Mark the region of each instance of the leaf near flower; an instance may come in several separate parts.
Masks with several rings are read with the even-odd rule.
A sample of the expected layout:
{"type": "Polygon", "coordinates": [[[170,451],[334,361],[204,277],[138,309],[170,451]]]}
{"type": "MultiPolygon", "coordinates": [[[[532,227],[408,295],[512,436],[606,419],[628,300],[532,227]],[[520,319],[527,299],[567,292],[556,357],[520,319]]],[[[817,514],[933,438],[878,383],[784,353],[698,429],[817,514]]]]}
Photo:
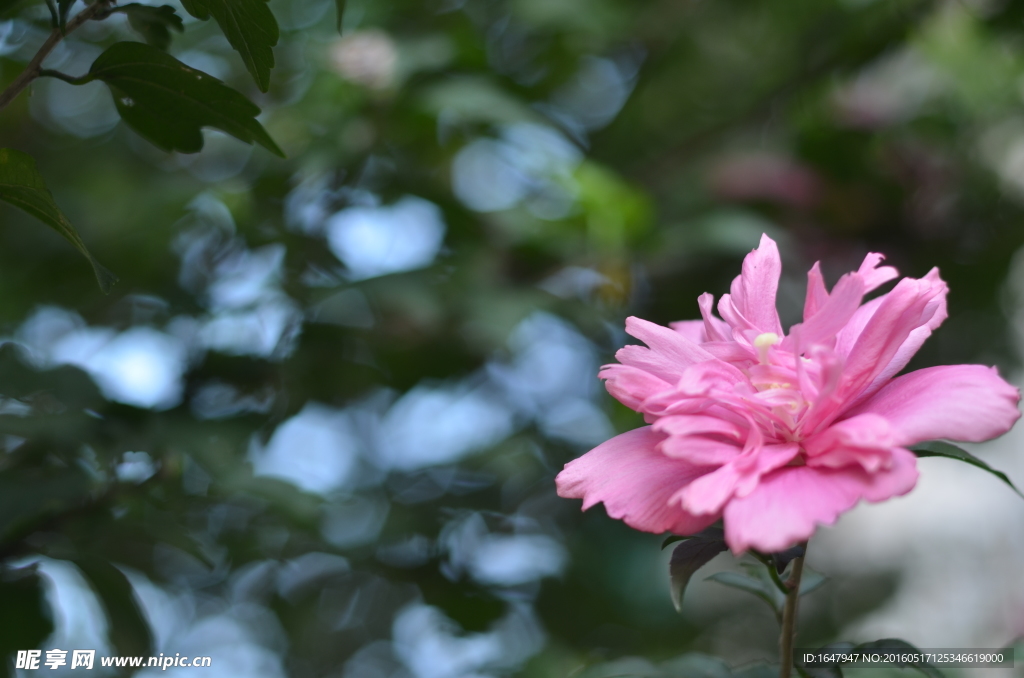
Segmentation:
{"type": "Polygon", "coordinates": [[[279,29],[275,18],[267,4],[267,0],[182,0],[182,5],[189,14],[204,21],[213,16],[231,45],[240,55],[247,69],[255,80],[260,90],[265,92],[269,89],[270,73],[275,64],[272,48],[279,40],[279,29]]]}
{"type": "Polygon", "coordinates": [[[110,87],[118,111],[124,121],[142,136],[162,150],[196,153],[203,147],[202,127],[211,127],[219,129],[247,143],[257,143],[278,156],[285,156],[256,119],[261,110],[241,94],[210,75],[189,67],[153,46],[134,42],[120,42],[111,46],[94,61],[88,75],[80,81],[102,80],[110,87]]]}
{"type": "Polygon", "coordinates": [[[171,29],[180,33],[184,31],[183,20],[169,4],[158,7],[133,3],[119,8],[127,17],[130,26],[143,37],[148,44],[166,51],[171,44],[171,29]]]}
{"type": "Polygon", "coordinates": [[[672,601],[677,611],[681,611],[682,600],[687,584],[697,570],[728,548],[724,540],[724,532],[719,528],[709,528],[702,532],[684,541],[675,548],[672,554],[669,565],[672,601]]]}
{"type": "Polygon", "coordinates": [[[1024,499],[1024,494],[1016,487],[1006,474],[991,467],[987,463],[964,450],[950,443],[939,441],[933,441],[918,445],[912,451],[918,458],[931,457],[943,457],[958,460],[979,468],[995,476],[1004,482],[1020,496],[1024,499]]]}
{"type": "Polygon", "coordinates": [[[74,246],[89,262],[99,285],[104,292],[108,292],[117,279],[115,275],[98,263],[88,250],[83,240],[57,205],[44,180],[36,168],[34,158],[18,150],[0,148],[0,199],[26,212],[58,232],[74,246]]]}

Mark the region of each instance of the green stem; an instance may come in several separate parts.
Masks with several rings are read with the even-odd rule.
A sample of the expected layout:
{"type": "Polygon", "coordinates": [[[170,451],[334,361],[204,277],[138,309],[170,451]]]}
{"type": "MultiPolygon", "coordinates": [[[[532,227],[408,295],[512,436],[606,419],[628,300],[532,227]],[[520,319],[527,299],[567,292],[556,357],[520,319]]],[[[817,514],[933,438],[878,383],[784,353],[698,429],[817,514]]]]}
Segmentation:
{"type": "Polygon", "coordinates": [[[52,77],[69,83],[73,85],[81,85],[91,81],[88,75],[77,77],[68,75],[56,70],[46,69],[40,69],[36,77],[52,77]]]}
{"type": "Polygon", "coordinates": [[[55,27],[26,67],[0,95],[0,110],[5,108],[34,80],[42,74],[43,70],[41,66],[43,61],[56,46],[67,35],[90,19],[102,17],[108,5],[111,0],[98,0],[77,15],[68,23],[63,31],[55,27]]]}
{"type": "Polygon", "coordinates": [[[793,559],[791,574],[785,583],[787,594],[783,612],[779,643],[780,647],[780,678],[789,678],[793,668],[793,650],[795,638],[800,585],[804,562],[804,555],[793,559]]]}

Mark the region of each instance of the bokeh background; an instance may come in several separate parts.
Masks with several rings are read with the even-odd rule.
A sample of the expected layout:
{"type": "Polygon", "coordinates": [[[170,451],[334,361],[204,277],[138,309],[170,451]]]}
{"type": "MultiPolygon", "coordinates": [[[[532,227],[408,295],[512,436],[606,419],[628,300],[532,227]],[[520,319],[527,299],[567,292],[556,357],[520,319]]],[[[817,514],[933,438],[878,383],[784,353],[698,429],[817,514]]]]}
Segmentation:
{"type": "MultiPolygon", "coordinates": [[[[632,314],[662,323],[696,317],[700,292],[723,293],[763,231],[779,241],[785,266],[779,301],[787,325],[797,320],[809,265],[819,259],[830,282],[877,250],[906,275],[920,276],[936,265],[951,287],[950,316],[910,367],[981,361],[1018,380],[1024,309],[1024,2],[1008,0],[349,0],[340,37],[330,0],[272,0],[282,32],[269,94],[261,95],[216,27],[188,18],[170,52],[246,93],[265,109],[261,120],[289,157],[284,161],[213,131],[199,155],[162,154],[121,124],[105,87],[41,80],[0,115],[0,145],[32,153],[59,203],[97,257],[121,278],[109,296],[98,291],[85,261],[60,237],[9,206],[0,207],[0,627],[4,652],[29,647],[175,653],[214,657],[204,676],[386,678],[657,675],[656,664],[689,651],[716,655],[734,667],[775,660],[776,622],[758,600],[695,577],[680,615],[671,606],[662,542],[555,495],[553,479],[564,463],[642,420],[606,395],[595,374],[625,342],[623,319],[632,314]]],[[[921,647],[1004,647],[1024,634],[1024,502],[993,477],[952,461],[927,459],[919,488],[906,498],[855,510],[811,542],[809,563],[831,580],[803,603],[800,645],[898,636],[921,647]]],[[[112,41],[137,38],[119,15],[74,32],[46,65],[78,75],[112,41]]],[[[46,26],[23,17],[0,23],[2,79],[11,81],[45,36],[46,26]]],[[[1024,486],[1023,430],[973,450],[1024,486]]],[[[726,553],[705,572],[738,567],[726,553]]]]}

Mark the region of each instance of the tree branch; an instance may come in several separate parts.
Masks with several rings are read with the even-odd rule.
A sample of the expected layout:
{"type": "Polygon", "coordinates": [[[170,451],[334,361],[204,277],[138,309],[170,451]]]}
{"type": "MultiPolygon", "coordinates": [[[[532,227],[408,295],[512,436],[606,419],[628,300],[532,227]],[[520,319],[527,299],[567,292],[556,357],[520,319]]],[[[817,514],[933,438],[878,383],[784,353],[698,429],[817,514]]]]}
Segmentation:
{"type": "Polygon", "coordinates": [[[87,21],[103,14],[112,0],[99,0],[81,12],[68,22],[63,33],[59,28],[55,27],[26,67],[0,95],[0,110],[5,108],[34,80],[42,73],[41,63],[64,37],[79,27],[87,21]]]}

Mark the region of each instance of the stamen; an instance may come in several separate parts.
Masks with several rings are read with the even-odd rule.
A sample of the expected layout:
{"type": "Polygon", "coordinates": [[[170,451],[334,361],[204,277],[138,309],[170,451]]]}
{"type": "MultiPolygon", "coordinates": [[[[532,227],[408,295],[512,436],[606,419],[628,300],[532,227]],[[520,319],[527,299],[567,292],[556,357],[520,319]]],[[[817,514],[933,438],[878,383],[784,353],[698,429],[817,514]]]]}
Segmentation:
{"type": "Polygon", "coordinates": [[[768,351],[770,347],[782,341],[779,336],[773,332],[769,332],[758,335],[752,343],[757,350],[759,358],[759,362],[764,365],[768,365],[768,351]]]}

